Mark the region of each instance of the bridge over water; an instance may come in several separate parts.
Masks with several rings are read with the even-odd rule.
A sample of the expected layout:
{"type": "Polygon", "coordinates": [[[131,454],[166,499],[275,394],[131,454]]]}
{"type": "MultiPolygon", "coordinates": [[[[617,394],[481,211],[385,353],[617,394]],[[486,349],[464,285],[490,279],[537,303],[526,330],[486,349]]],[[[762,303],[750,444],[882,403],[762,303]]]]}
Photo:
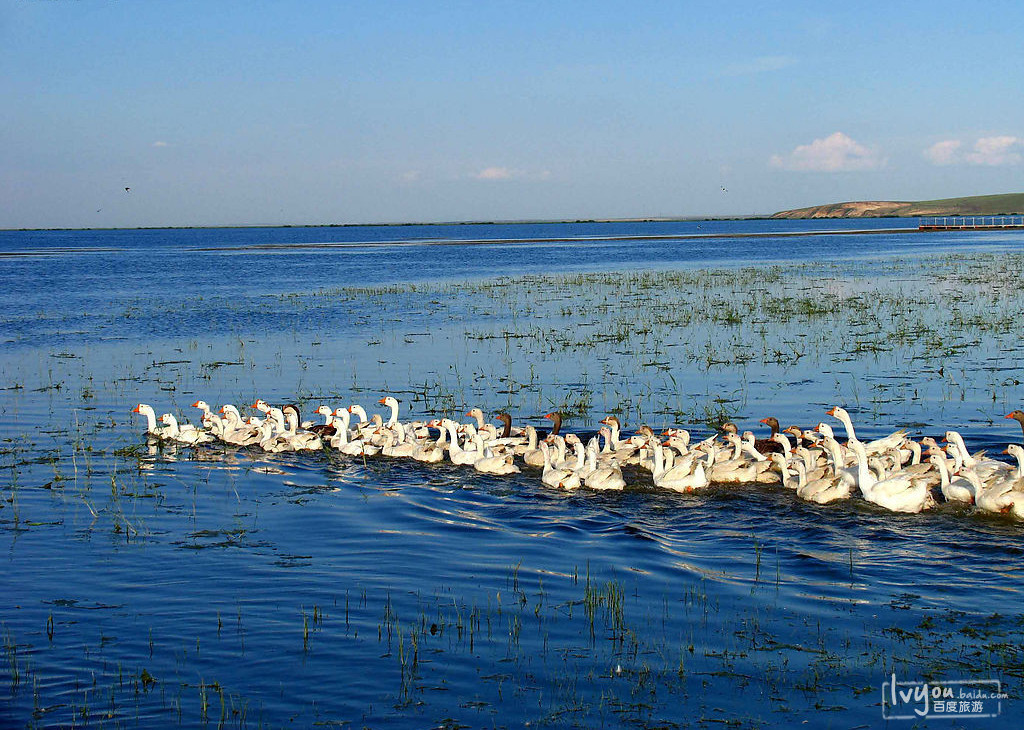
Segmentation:
{"type": "Polygon", "coordinates": [[[923,231],[964,230],[990,230],[1013,229],[1024,229],[1024,216],[938,216],[936,217],[921,218],[918,230],[923,231]]]}

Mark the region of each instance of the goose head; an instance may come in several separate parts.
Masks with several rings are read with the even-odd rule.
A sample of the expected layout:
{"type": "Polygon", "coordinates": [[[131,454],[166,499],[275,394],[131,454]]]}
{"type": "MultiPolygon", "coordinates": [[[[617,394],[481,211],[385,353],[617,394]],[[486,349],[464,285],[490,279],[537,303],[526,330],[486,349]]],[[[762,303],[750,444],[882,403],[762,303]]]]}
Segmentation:
{"type": "Polygon", "coordinates": [[[830,425],[826,424],[822,422],[817,425],[814,430],[821,434],[824,437],[835,440],[834,432],[830,425]]]}
{"type": "Polygon", "coordinates": [[[1018,409],[1012,411],[1005,416],[1006,419],[1011,419],[1016,420],[1024,426],[1024,411],[1018,409]]]}

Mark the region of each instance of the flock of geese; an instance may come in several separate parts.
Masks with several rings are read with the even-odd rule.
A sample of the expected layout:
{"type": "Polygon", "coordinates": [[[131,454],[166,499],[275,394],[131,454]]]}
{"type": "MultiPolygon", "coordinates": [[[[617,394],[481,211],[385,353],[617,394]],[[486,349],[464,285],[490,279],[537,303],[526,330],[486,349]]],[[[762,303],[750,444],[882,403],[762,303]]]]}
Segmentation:
{"type": "MultiPolygon", "coordinates": [[[[132,410],[146,419],[148,437],[192,446],[212,442],[273,452],[333,449],[350,456],[408,458],[424,462],[448,461],[497,476],[521,472],[521,466],[540,470],[542,483],[553,488],[619,490],[626,487],[622,466],[649,471],[656,487],[685,492],[700,490],[712,484],[775,484],[794,491],[800,499],[822,504],[859,496],[893,512],[916,513],[936,505],[938,495],[945,501],[972,504],[981,512],[1004,513],[1024,521],[1024,448],[1011,443],[1003,453],[1014,457],[1016,465],[968,451],[959,432],[946,430],[941,445],[929,436],[916,441],[901,430],[867,443],[857,438],[849,412],[838,406],[826,412],[845,429],[846,443],[840,443],[829,423],[818,423],[813,429],[781,428],[775,417],[762,418],[771,436],[758,440],[750,430],[741,434],[733,423],[726,423],[720,432],[694,445],[687,430],[673,427],[658,435],[647,425],[626,436],[615,416],[604,417],[599,433],[585,444],[575,433],[561,433],[561,415],[553,412],[544,417],[552,421],[550,432],[539,432],[533,425],[514,429],[510,415],[498,413],[499,426],[489,423],[479,407],[466,414],[472,421],[461,423],[447,418],[404,422],[399,417],[400,401],[388,395],[377,402],[390,410],[387,418],[356,405],[334,409],[322,404],[316,412],[324,417],[323,424],[302,423],[297,405],[274,407],[260,399],[250,406],[261,414],[244,418],[237,407],[226,404],[215,413],[204,400],[192,405],[201,411],[201,427],[181,423],[169,412],[157,418],[151,405],[139,404],[132,410]]],[[[1016,410],[1005,417],[1019,421],[1024,432],[1024,412],[1016,410]]]]}

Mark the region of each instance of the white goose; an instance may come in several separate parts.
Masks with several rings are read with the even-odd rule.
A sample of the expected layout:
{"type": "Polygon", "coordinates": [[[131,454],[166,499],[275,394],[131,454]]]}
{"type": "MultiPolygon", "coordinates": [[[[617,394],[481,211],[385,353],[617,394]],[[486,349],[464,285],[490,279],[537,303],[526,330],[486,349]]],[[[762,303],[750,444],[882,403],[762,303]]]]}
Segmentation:
{"type": "Polygon", "coordinates": [[[608,439],[611,449],[621,460],[625,461],[634,457],[639,448],[639,443],[632,438],[620,439],[620,433],[621,427],[619,419],[613,415],[609,415],[599,422],[609,427],[610,431],[610,435],[608,439]]]}
{"type": "Polygon", "coordinates": [[[346,456],[374,456],[380,453],[380,448],[368,443],[357,436],[354,439],[349,427],[350,414],[347,408],[339,408],[335,410],[335,433],[329,440],[330,446],[346,456]]]}
{"type": "Polygon", "coordinates": [[[796,490],[803,484],[803,480],[799,479],[799,475],[795,471],[791,471],[785,457],[779,453],[771,453],[768,457],[773,466],[778,470],[781,476],[781,485],[785,488],[796,490]]]}
{"type": "MultiPolygon", "coordinates": [[[[893,448],[898,448],[906,440],[906,430],[898,430],[887,436],[863,444],[866,453],[870,455],[883,452],[893,448]]],[[[843,423],[847,436],[847,440],[851,442],[857,440],[852,421],[847,411],[841,407],[836,406],[826,412],[843,423]]]]}
{"type": "Polygon", "coordinates": [[[473,465],[481,455],[474,450],[467,450],[463,448],[459,441],[459,424],[449,419],[444,419],[440,422],[447,430],[450,438],[450,442],[448,448],[449,454],[449,458],[453,464],[460,465],[473,465]]]}
{"type": "Polygon", "coordinates": [[[289,439],[281,433],[275,433],[276,429],[274,422],[270,417],[262,421],[257,428],[259,435],[258,446],[264,451],[270,453],[279,453],[294,450],[289,439]]]}
{"type": "Polygon", "coordinates": [[[219,419],[217,415],[213,413],[209,405],[203,400],[198,400],[193,403],[191,407],[199,409],[204,417],[207,416],[219,419]]]}
{"type": "Polygon", "coordinates": [[[940,454],[931,454],[927,460],[937,469],[940,476],[940,490],[947,502],[961,502],[972,504],[975,500],[975,488],[969,479],[962,476],[958,476],[951,478],[946,458],[940,454]]]}
{"type": "MultiPolygon", "coordinates": [[[[965,468],[959,473],[964,477],[969,480],[974,489],[976,506],[979,511],[998,514],[1003,513],[1016,512],[1015,507],[1018,502],[1024,503],[1024,492],[1020,492],[1007,488],[992,488],[984,484],[976,471],[965,468]]],[[[1023,515],[1024,510],[1019,510],[1023,515]]]]}
{"type": "Polygon", "coordinates": [[[379,404],[387,406],[390,410],[390,414],[384,426],[389,429],[394,429],[399,420],[398,414],[399,412],[400,401],[392,396],[387,396],[378,400],[379,404]]]}
{"type": "Polygon", "coordinates": [[[697,460],[684,457],[681,463],[669,468],[665,467],[663,447],[656,439],[652,444],[655,466],[652,474],[655,485],[659,487],[682,492],[688,492],[705,487],[709,484],[705,469],[704,464],[697,460]]]}
{"type": "Polygon", "coordinates": [[[803,462],[797,462],[795,466],[798,477],[801,482],[796,491],[799,498],[819,504],[825,504],[850,497],[853,486],[852,481],[837,475],[825,476],[811,480],[807,479],[805,471],[806,467],[803,462]]]}
{"type": "Polygon", "coordinates": [[[525,429],[527,437],[527,444],[515,448],[515,453],[521,456],[527,465],[537,467],[543,467],[544,461],[544,456],[542,451],[538,445],[538,436],[536,428],[529,424],[525,429]]]}
{"type": "Polygon", "coordinates": [[[477,444],[477,452],[480,456],[473,464],[474,470],[484,473],[498,475],[520,474],[520,469],[513,462],[513,457],[512,453],[495,455],[490,448],[485,445],[481,435],[477,434],[476,438],[477,444]]]}
{"type": "Polygon", "coordinates": [[[963,466],[976,472],[984,483],[996,480],[1009,474],[1011,470],[1010,465],[992,458],[984,456],[984,452],[979,452],[973,455],[969,453],[962,436],[958,431],[950,430],[945,432],[944,439],[956,452],[963,466]]]}
{"type": "Polygon", "coordinates": [[[425,426],[439,429],[440,433],[439,438],[435,441],[427,439],[417,445],[411,456],[414,460],[426,463],[438,463],[444,460],[445,452],[447,445],[446,438],[447,430],[440,426],[439,422],[435,421],[431,421],[425,426]]]}
{"type": "Polygon", "coordinates": [[[196,445],[202,443],[207,443],[215,440],[213,435],[190,424],[179,425],[173,414],[166,413],[161,416],[161,422],[165,424],[167,436],[170,439],[186,445],[196,445]]]}
{"type": "Polygon", "coordinates": [[[738,435],[730,432],[725,434],[726,439],[734,449],[733,456],[725,461],[716,461],[710,471],[708,477],[712,482],[734,484],[751,483],[757,480],[758,466],[756,462],[745,457],[743,453],[743,444],[738,435]]]}
{"type": "Polygon", "coordinates": [[[547,485],[556,488],[575,489],[580,487],[580,480],[578,475],[570,469],[559,469],[552,466],[550,456],[550,448],[547,442],[541,442],[540,447],[544,457],[542,477],[542,482],[547,485]]]}
{"type": "Polygon", "coordinates": [[[886,477],[875,476],[868,470],[866,448],[862,443],[851,439],[850,446],[858,457],[858,485],[865,499],[894,512],[916,513],[931,507],[935,504],[927,485],[916,481],[910,476],[897,472],[886,477]]]}
{"type": "Polygon", "coordinates": [[[404,425],[396,421],[394,427],[384,432],[388,439],[387,443],[382,447],[381,452],[384,456],[397,458],[406,457],[411,457],[419,445],[408,439],[404,425]]]}
{"type": "Polygon", "coordinates": [[[246,446],[256,444],[262,439],[257,426],[245,423],[242,419],[237,407],[231,404],[226,404],[221,407],[220,412],[223,417],[223,428],[220,438],[227,443],[239,446],[246,446]]]}
{"type": "Polygon", "coordinates": [[[584,486],[597,490],[622,490],[627,486],[616,458],[610,458],[608,466],[597,466],[597,450],[590,450],[588,454],[588,462],[589,472],[583,479],[584,486]]]}
{"type": "Polygon", "coordinates": [[[474,419],[475,423],[475,427],[478,431],[484,429],[486,424],[486,420],[484,412],[479,407],[474,407],[465,414],[466,416],[474,419]]]}
{"type": "Polygon", "coordinates": [[[132,410],[133,413],[137,413],[146,419],[146,434],[152,436],[162,439],[165,435],[158,431],[157,420],[154,409],[149,404],[139,403],[132,410]]]}

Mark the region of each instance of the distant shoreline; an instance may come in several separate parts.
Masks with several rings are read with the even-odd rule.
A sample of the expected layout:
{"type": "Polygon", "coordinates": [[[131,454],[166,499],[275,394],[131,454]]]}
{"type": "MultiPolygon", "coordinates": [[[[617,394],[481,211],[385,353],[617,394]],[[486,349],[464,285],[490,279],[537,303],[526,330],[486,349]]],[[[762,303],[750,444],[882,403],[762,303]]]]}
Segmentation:
{"type": "Polygon", "coordinates": [[[777,212],[769,218],[785,220],[852,218],[962,216],[1007,216],[1024,214],[1024,193],[1010,193],[921,201],[886,201],[872,200],[850,201],[813,206],[777,212]]]}
{"type": "MultiPolygon", "coordinates": [[[[0,228],[0,232],[74,232],[97,231],[225,230],[237,229],[246,230],[336,228],[391,228],[414,227],[474,226],[529,225],[555,225],[609,223],[689,223],[743,221],[773,221],[773,215],[764,215],[707,217],[596,218],[588,219],[515,220],[426,222],[354,223],[250,225],[246,224],[228,225],[137,226],[133,227],[0,228]]],[[[874,216],[875,219],[892,219],[915,218],[920,216],[874,216]]],[[[669,237],[705,237],[719,234],[681,234],[669,237]]],[[[881,229],[864,229],[864,232],[888,232],[881,229]]],[[[727,237],[734,237],[740,234],[721,234],[727,237]]],[[[784,234],[756,234],[742,235],[782,235],[784,234]]],[[[899,232],[906,230],[901,228],[891,230],[899,232]]],[[[837,233],[847,233],[847,231],[833,231],[837,233]]],[[[804,235],[801,233],[794,233],[790,235],[804,235]]],[[[612,238],[622,239],[621,235],[612,238]]]]}
{"type": "Polygon", "coordinates": [[[645,223],[678,222],[744,221],[768,220],[772,217],[769,213],[764,215],[704,217],[647,217],[623,218],[555,219],[494,220],[379,222],[355,223],[254,224],[181,225],[120,227],[116,226],[85,227],[21,228],[0,228],[0,232],[24,231],[112,231],[232,229],[321,228],[398,227],[496,225],[555,225],[601,223],[645,223]]]}

